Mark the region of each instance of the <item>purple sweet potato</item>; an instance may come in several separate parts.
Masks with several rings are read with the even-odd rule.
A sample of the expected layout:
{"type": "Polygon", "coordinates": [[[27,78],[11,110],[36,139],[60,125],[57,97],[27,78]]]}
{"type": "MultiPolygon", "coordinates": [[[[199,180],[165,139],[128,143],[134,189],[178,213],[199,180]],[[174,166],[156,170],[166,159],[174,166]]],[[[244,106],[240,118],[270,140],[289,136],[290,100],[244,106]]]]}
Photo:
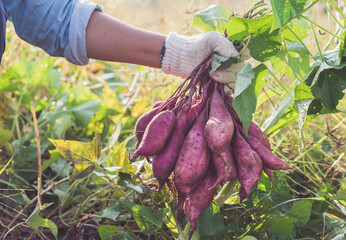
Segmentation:
{"type": "Polygon", "coordinates": [[[232,139],[234,131],[234,126],[233,121],[226,107],[223,99],[219,93],[217,88],[218,84],[215,84],[213,94],[211,99],[210,106],[209,118],[205,126],[204,133],[210,149],[215,152],[220,154],[220,153],[225,151],[225,150],[229,145],[232,139]]]}
{"type": "Polygon", "coordinates": [[[165,146],[158,154],[153,157],[152,169],[153,169],[154,176],[158,179],[159,183],[159,192],[170,175],[173,171],[175,167],[180,150],[184,142],[184,139],[188,132],[187,115],[191,105],[191,101],[187,101],[182,108],[176,119],[176,123],[171,135],[168,140],[165,146]]]}
{"type": "Polygon", "coordinates": [[[152,107],[152,109],[158,107],[160,107],[163,103],[164,105],[165,101],[157,101],[159,102],[154,103],[152,107]]]}
{"type": "Polygon", "coordinates": [[[266,135],[265,135],[257,124],[253,122],[252,121],[248,130],[248,134],[259,140],[267,149],[271,150],[270,143],[266,135]]]}
{"type": "Polygon", "coordinates": [[[257,139],[249,135],[247,139],[247,141],[253,150],[257,152],[261,158],[265,167],[270,169],[272,170],[276,170],[293,169],[287,163],[274,154],[268,149],[257,139]]]}
{"type": "Polygon", "coordinates": [[[254,151],[251,148],[240,133],[237,127],[235,130],[234,136],[232,140],[232,148],[237,168],[237,176],[239,181],[241,185],[241,188],[239,192],[240,202],[249,195],[253,187],[256,186],[261,176],[263,167],[262,165],[262,161],[259,155],[254,151]]]}
{"type": "Polygon", "coordinates": [[[161,151],[169,137],[174,127],[175,123],[176,117],[173,111],[167,110],[161,112],[154,117],[145,130],[142,140],[138,148],[129,161],[134,161],[137,157],[141,155],[147,157],[152,156],[156,154],[161,151]]]}
{"type": "Polygon", "coordinates": [[[159,109],[159,107],[155,107],[146,113],[141,116],[137,121],[135,127],[135,134],[137,141],[137,149],[140,144],[142,140],[145,130],[146,129],[148,125],[155,116],[157,113],[159,109]]]}
{"type": "Polygon", "coordinates": [[[196,227],[198,218],[203,211],[209,206],[213,199],[216,189],[217,188],[212,186],[215,185],[216,175],[212,168],[209,168],[207,173],[205,177],[201,183],[189,194],[185,201],[184,206],[184,210],[186,215],[190,222],[190,234],[194,231],[196,227]]]}
{"type": "Polygon", "coordinates": [[[181,192],[185,194],[189,194],[204,178],[208,168],[210,160],[210,151],[206,142],[204,134],[204,128],[206,121],[206,112],[207,111],[203,110],[190,130],[184,141],[184,142],[178,157],[174,172],[174,180],[176,188],[181,192]]]}
{"type": "Polygon", "coordinates": [[[232,153],[231,146],[227,146],[229,147],[225,151],[220,154],[213,152],[212,153],[212,161],[217,174],[217,178],[213,187],[216,187],[219,183],[224,182],[224,183],[232,180],[236,178],[237,175],[235,162],[232,153]]]}

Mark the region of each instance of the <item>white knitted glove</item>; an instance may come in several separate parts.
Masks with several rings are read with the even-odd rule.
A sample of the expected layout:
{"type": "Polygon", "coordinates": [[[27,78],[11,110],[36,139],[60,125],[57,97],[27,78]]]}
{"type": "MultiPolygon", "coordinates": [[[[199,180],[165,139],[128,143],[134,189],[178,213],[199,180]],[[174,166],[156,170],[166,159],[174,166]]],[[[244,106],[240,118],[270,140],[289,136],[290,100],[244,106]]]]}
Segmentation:
{"type": "MultiPolygon", "coordinates": [[[[215,52],[224,57],[233,57],[239,54],[231,42],[220,33],[215,31],[211,31],[206,33],[189,37],[179,35],[173,32],[168,35],[165,44],[166,49],[162,61],[162,71],[167,74],[172,74],[184,78],[188,77],[193,70],[197,66],[210,55],[215,52]]],[[[210,73],[210,76],[214,78],[215,80],[229,85],[234,87],[236,77],[230,69],[220,70],[210,73]]],[[[232,69],[236,72],[242,69],[243,63],[232,63],[232,69]]]]}

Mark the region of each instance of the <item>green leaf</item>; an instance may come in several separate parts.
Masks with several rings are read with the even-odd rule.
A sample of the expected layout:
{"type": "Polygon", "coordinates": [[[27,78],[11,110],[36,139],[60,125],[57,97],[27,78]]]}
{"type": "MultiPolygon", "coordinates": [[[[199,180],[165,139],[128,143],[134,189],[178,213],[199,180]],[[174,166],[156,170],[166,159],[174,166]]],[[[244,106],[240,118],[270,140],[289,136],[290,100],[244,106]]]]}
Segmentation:
{"type": "Polygon", "coordinates": [[[346,189],[342,190],[339,190],[336,195],[337,196],[332,197],[332,199],[336,200],[345,201],[346,203],[346,189]]]}
{"type": "Polygon", "coordinates": [[[165,208],[157,209],[151,209],[145,206],[141,205],[137,205],[133,203],[120,201],[122,202],[120,202],[123,206],[127,207],[126,208],[133,217],[144,235],[150,236],[151,235],[162,226],[164,222],[163,220],[169,210],[169,209],[165,208]]]}
{"type": "Polygon", "coordinates": [[[0,127],[0,146],[2,146],[6,145],[10,141],[13,136],[13,134],[11,130],[4,129],[0,127]]]}
{"type": "Polygon", "coordinates": [[[137,185],[133,184],[133,179],[131,175],[126,173],[120,172],[119,173],[119,177],[118,184],[122,186],[130,188],[141,194],[143,194],[144,193],[142,188],[139,186],[135,186],[137,185]]]}
{"type": "Polygon", "coordinates": [[[95,213],[94,218],[96,221],[100,221],[101,219],[99,218],[106,218],[116,221],[117,217],[118,217],[122,210],[121,204],[120,204],[118,199],[113,199],[113,200],[109,202],[108,206],[101,211],[97,213],[95,213]]]}
{"type": "Polygon", "coordinates": [[[309,56],[309,52],[305,48],[300,42],[290,42],[286,44],[286,47],[282,45],[281,49],[277,55],[270,60],[274,69],[279,72],[284,73],[290,76],[295,77],[301,78],[308,74],[310,69],[309,62],[310,64],[309,56]]]}
{"type": "Polygon", "coordinates": [[[99,237],[100,235],[101,240],[137,240],[137,238],[136,236],[130,227],[126,226],[125,228],[121,228],[113,225],[101,225],[98,229],[99,237]]]}
{"type": "Polygon", "coordinates": [[[298,111],[299,119],[299,127],[300,131],[303,126],[306,119],[307,115],[313,115],[319,113],[332,113],[337,111],[331,111],[325,108],[325,106],[323,105],[321,100],[315,98],[315,97],[312,93],[310,88],[303,82],[296,86],[294,90],[295,94],[295,103],[298,111]]]}
{"type": "Polygon", "coordinates": [[[337,66],[330,66],[326,61],[316,60],[310,68],[311,69],[309,73],[302,80],[311,90],[313,96],[323,102],[323,104],[327,109],[326,111],[322,109],[320,110],[326,113],[337,112],[336,108],[340,101],[344,95],[343,89],[344,90],[346,86],[346,81],[345,77],[346,71],[346,65],[342,63],[337,66]]]}
{"type": "Polygon", "coordinates": [[[314,97],[312,93],[311,92],[310,88],[303,82],[301,83],[299,83],[294,89],[295,100],[297,101],[299,100],[314,99],[314,97]]]}
{"type": "Polygon", "coordinates": [[[242,240],[256,240],[258,239],[252,236],[248,235],[244,237],[243,236],[242,240]]]}
{"type": "Polygon", "coordinates": [[[292,20],[286,25],[281,29],[281,36],[285,39],[291,41],[300,41],[299,39],[300,37],[301,40],[309,36],[308,31],[309,25],[308,27],[307,21],[303,19],[298,19],[296,18],[292,20]],[[299,38],[298,39],[297,36],[294,34],[292,32],[288,27],[289,27],[297,34],[299,38]]]}
{"type": "Polygon", "coordinates": [[[302,226],[306,224],[309,220],[310,218],[313,201],[311,200],[302,200],[300,201],[295,203],[290,210],[285,213],[285,215],[289,217],[296,218],[298,222],[294,223],[298,226],[302,226]]]}
{"type": "Polygon", "coordinates": [[[255,112],[257,104],[257,97],[265,82],[267,74],[267,69],[265,65],[261,64],[256,67],[252,69],[250,63],[246,63],[244,67],[237,73],[237,77],[234,96],[233,102],[233,106],[243,124],[243,127],[246,133],[251,123],[253,117],[253,113],[255,112]]]}
{"type": "Polygon", "coordinates": [[[219,208],[215,202],[212,202],[209,206],[200,216],[198,220],[198,224],[197,229],[200,235],[203,237],[213,236],[220,235],[226,232],[227,230],[226,226],[224,224],[224,220],[219,208]]]}
{"type": "Polygon", "coordinates": [[[252,35],[250,42],[248,46],[251,55],[255,60],[259,61],[264,62],[270,59],[275,56],[279,53],[281,44],[278,39],[279,29],[270,32],[270,27],[269,25],[266,27],[264,27],[259,30],[252,35]]]}
{"type": "Polygon", "coordinates": [[[346,67],[339,69],[331,69],[327,68],[320,70],[324,67],[322,64],[319,70],[319,74],[316,83],[311,85],[311,90],[314,96],[322,101],[325,106],[330,110],[336,109],[339,102],[345,94],[343,91],[346,87],[346,67]]]}
{"type": "Polygon", "coordinates": [[[285,216],[281,216],[272,214],[270,215],[268,215],[265,221],[265,227],[271,232],[279,236],[285,236],[289,235],[293,232],[294,228],[294,223],[296,223],[298,219],[285,216]]]}
{"type": "Polygon", "coordinates": [[[84,178],[90,175],[95,169],[96,165],[94,164],[90,164],[90,165],[80,171],[77,171],[70,177],[71,181],[75,181],[75,180],[84,178]]]}
{"type": "Polygon", "coordinates": [[[273,22],[272,29],[273,30],[280,27],[285,25],[286,24],[295,17],[300,14],[304,7],[307,1],[308,0],[288,0],[290,1],[284,0],[270,0],[272,7],[274,18],[273,22]]]}
{"type": "Polygon", "coordinates": [[[97,112],[98,112],[101,107],[101,101],[99,100],[91,100],[93,101],[89,101],[81,103],[71,108],[71,110],[77,118],[78,120],[82,122],[85,126],[89,124],[92,120],[93,115],[97,112]]]}
{"type": "Polygon", "coordinates": [[[54,145],[59,152],[66,160],[74,162],[84,162],[95,163],[98,159],[100,155],[102,147],[102,144],[99,135],[96,135],[91,143],[86,143],[77,141],[73,141],[65,140],[67,141],[59,140],[49,139],[54,145]]]}
{"type": "Polygon", "coordinates": [[[67,131],[73,124],[72,116],[67,114],[62,114],[64,115],[55,120],[53,130],[54,134],[57,138],[61,139],[65,138],[65,135],[67,131]]]}
{"type": "Polygon", "coordinates": [[[212,58],[211,67],[212,67],[211,71],[216,71],[218,69],[226,69],[230,67],[231,67],[232,63],[236,62],[237,60],[237,58],[233,57],[228,58],[220,55],[216,53],[214,53],[212,54],[212,58]]]}
{"type": "Polygon", "coordinates": [[[274,114],[278,117],[275,122],[274,120],[272,123],[274,123],[266,132],[267,135],[269,136],[282,129],[288,126],[296,120],[297,120],[299,116],[296,110],[291,109],[281,115],[278,115],[274,114]]]}
{"type": "Polygon", "coordinates": [[[301,131],[304,124],[307,116],[308,114],[308,110],[310,106],[310,105],[314,99],[303,99],[299,100],[296,100],[295,103],[298,111],[299,121],[299,130],[301,131]]]}
{"type": "MultiPolygon", "coordinates": [[[[45,227],[50,229],[55,238],[56,239],[57,239],[58,231],[58,229],[54,222],[50,221],[52,220],[41,218],[39,214],[40,211],[38,206],[36,206],[36,207],[32,213],[27,219],[25,222],[27,223],[39,236],[41,231],[39,227],[45,227]]],[[[47,207],[49,205],[45,204],[41,206],[43,207],[43,209],[47,207]]]]}
{"type": "Polygon", "coordinates": [[[265,31],[269,28],[271,24],[273,19],[273,15],[270,15],[265,17],[253,19],[249,19],[238,17],[231,17],[227,25],[227,30],[228,38],[231,40],[241,40],[248,36],[257,32],[261,30],[261,29],[265,29],[265,31]]]}
{"type": "Polygon", "coordinates": [[[234,97],[235,98],[239,95],[250,86],[254,77],[254,73],[252,69],[252,67],[250,63],[246,62],[243,68],[237,73],[236,80],[236,84],[235,88],[234,97]]]}
{"type": "MultiPolygon", "coordinates": [[[[273,133],[273,129],[271,128],[277,129],[277,125],[275,128],[274,126],[278,124],[279,121],[285,113],[286,111],[290,112],[289,108],[293,101],[292,97],[288,95],[285,95],[275,107],[275,110],[269,118],[263,123],[262,127],[267,135],[271,135],[268,132],[273,133]]],[[[293,93],[293,91],[291,91],[291,96],[293,93]]],[[[285,119],[288,120],[286,115],[285,119]]],[[[282,123],[278,125],[281,126],[282,123]]]]}
{"type": "Polygon", "coordinates": [[[203,32],[212,31],[216,30],[216,25],[219,25],[226,26],[227,23],[229,18],[230,14],[223,6],[217,4],[209,6],[207,9],[198,12],[193,15],[192,26],[199,30],[203,32]]]}

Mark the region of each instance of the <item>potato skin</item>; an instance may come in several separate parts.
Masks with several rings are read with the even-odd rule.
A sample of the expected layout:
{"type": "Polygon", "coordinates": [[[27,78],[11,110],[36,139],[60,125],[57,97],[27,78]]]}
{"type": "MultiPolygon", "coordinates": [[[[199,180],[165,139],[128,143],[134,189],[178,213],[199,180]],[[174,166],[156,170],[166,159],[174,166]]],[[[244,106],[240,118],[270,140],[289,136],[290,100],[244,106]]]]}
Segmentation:
{"type": "Polygon", "coordinates": [[[229,145],[232,139],[234,131],[234,126],[232,118],[226,107],[223,99],[219,93],[217,88],[217,84],[215,84],[213,94],[211,99],[210,106],[209,118],[205,126],[204,133],[210,149],[214,152],[219,153],[224,152],[229,145]]]}
{"type": "Polygon", "coordinates": [[[184,211],[186,215],[190,222],[190,233],[194,231],[196,227],[198,218],[203,211],[209,206],[212,201],[215,194],[216,189],[215,185],[216,175],[213,169],[209,168],[207,173],[205,177],[201,183],[191,192],[185,200],[184,207],[184,211]]]}
{"type": "Polygon", "coordinates": [[[175,167],[180,151],[184,142],[184,139],[187,134],[188,130],[187,118],[187,113],[190,109],[189,102],[183,106],[182,110],[177,117],[175,126],[166,144],[162,150],[158,154],[153,157],[152,169],[153,169],[154,176],[158,179],[159,183],[159,190],[161,190],[164,184],[168,179],[168,178],[173,171],[175,167]]]}
{"type": "Polygon", "coordinates": [[[248,134],[259,140],[259,142],[263,144],[267,149],[271,150],[270,142],[269,141],[266,135],[265,135],[257,124],[253,122],[252,121],[248,130],[248,134]]]}
{"type": "Polygon", "coordinates": [[[237,172],[234,158],[232,152],[230,144],[224,153],[219,154],[214,152],[212,154],[212,162],[217,174],[217,178],[215,182],[215,188],[219,183],[223,182],[225,183],[227,182],[235,179],[237,175],[237,172]]]}
{"type": "Polygon", "coordinates": [[[262,160],[265,167],[272,170],[276,170],[293,169],[287,163],[278,157],[274,154],[268,149],[257,139],[251,136],[249,136],[247,140],[247,141],[253,150],[254,150],[258,153],[262,160]]]}
{"type": "Polygon", "coordinates": [[[137,149],[140,144],[142,140],[145,130],[151,121],[155,116],[157,113],[159,109],[159,107],[154,107],[149,111],[142,115],[137,121],[135,127],[135,134],[137,141],[137,149]]]}
{"type": "Polygon", "coordinates": [[[259,155],[254,151],[253,151],[249,145],[242,136],[237,128],[236,129],[232,142],[232,147],[234,154],[235,159],[237,168],[238,179],[241,185],[241,188],[239,192],[240,202],[249,195],[253,187],[256,186],[261,176],[263,168],[261,159],[259,155]]]}
{"type": "Polygon", "coordinates": [[[184,194],[189,194],[203,179],[207,171],[209,165],[210,159],[210,151],[206,142],[204,134],[204,126],[206,122],[206,115],[205,110],[203,110],[190,130],[184,141],[183,145],[178,157],[174,172],[174,181],[176,186],[178,190],[184,194]]]}
{"type": "Polygon", "coordinates": [[[142,140],[138,148],[130,160],[133,161],[140,155],[147,157],[152,156],[156,154],[161,151],[170,135],[175,125],[176,116],[175,116],[174,112],[170,111],[171,110],[167,110],[161,112],[154,117],[149,124],[145,130],[142,140]]]}

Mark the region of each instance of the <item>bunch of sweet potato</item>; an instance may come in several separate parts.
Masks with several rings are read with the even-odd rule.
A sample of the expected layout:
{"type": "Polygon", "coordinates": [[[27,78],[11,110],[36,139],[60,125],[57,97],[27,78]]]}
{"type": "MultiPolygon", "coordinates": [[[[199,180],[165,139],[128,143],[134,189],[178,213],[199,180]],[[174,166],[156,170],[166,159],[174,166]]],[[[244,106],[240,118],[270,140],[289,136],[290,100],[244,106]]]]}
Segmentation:
{"type": "Polygon", "coordinates": [[[154,105],[151,110],[138,119],[135,130],[137,141],[137,148],[130,160],[134,161],[138,156],[152,157],[152,164],[153,172],[159,183],[159,191],[172,175],[178,198],[178,220],[183,219],[186,215],[191,224],[190,232],[194,231],[199,216],[209,205],[213,199],[218,185],[238,178],[241,185],[239,192],[240,201],[249,196],[251,189],[258,183],[263,170],[272,180],[272,170],[291,169],[286,163],[271,152],[269,142],[266,136],[256,124],[252,122],[247,135],[243,131],[242,124],[232,106],[231,98],[224,93],[224,86],[209,77],[209,68],[211,60],[207,59],[199,65],[178,89],[165,101],[154,105]]]}

